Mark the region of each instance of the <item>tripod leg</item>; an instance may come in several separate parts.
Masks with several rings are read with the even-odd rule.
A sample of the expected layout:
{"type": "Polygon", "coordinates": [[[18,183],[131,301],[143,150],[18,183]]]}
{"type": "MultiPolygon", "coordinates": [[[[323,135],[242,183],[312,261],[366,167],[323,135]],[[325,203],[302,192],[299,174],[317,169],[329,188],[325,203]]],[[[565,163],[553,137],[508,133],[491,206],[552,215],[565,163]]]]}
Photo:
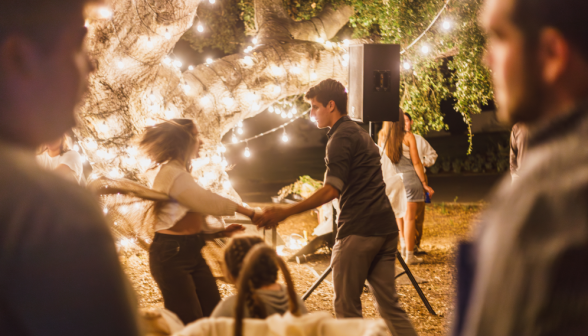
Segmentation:
{"type": "Polygon", "coordinates": [[[306,293],[302,296],[302,300],[305,301],[313,292],[326,278],[331,272],[332,271],[332,267],[330,265],[323,273],[315,282],[306,293]]]}
{"type": "Polygon", "coordinates": [[[414,287],[427,309],[428,309],[429,313],[436,316],[437,315],[435,312],[419,286],[414,277],[401,255],[401,253],[397,252],[397,258],[414,287]]]}

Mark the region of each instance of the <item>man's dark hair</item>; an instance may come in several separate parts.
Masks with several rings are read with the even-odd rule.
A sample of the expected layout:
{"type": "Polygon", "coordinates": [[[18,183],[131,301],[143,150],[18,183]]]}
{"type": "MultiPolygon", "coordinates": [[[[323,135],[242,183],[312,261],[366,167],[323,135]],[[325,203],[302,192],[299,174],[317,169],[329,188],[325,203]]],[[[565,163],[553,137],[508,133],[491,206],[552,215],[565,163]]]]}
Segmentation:
{"type": "Polygon", "coordinates": [[[46,50],[50,50],[55,44],[55,36],[61,32],[65,25],[70,23],[70,19],[81,11],[87,3],[91,2],[91,0],[0,0],[0,44],[10,35],[14,33],[22,34],[26,36],[46,50]]]}
{"type": "Polygon", "coordinates": [[[346,90],[343,84],[333,79],[327,79],[322,81],[317,85],[309,89],[305,95],[305,99],[315,99],[319,102],[325,107],[330,101],[334,101],[337,108],[342,115],[347,115],[347,99],[348,99],[346,90]]]}
{"type": "Polygon", "coordinates": [[[404,113],[405,116],[411,121],[412,121],[412,117],[407,113],[404,113]]]}
{"type": "Polygon", "coordinates": [[[542,28],[551,27],[557,29],[570,43],[575,48],[588,60],[588,24],[586,24],[586,20],[588,13],[588,0],[513,0],[515,4],[512,19],[513,23],[519,27],[525,35],[528,47],[534,47],[542,28]]]}

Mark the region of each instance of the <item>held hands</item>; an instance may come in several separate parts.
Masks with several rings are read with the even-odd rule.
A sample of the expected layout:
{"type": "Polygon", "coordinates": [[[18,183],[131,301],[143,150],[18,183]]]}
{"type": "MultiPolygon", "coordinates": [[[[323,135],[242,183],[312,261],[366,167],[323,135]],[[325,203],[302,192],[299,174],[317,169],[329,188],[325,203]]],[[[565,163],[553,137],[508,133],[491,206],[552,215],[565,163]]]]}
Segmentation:
{"type": "Polygon", "coordinates": [[[258,216],[254,221],[258,228],[272,228],[278,225],[278,223],[282,221],[288,217],[286,213],[285,209],[273,207],[264,209],[263,213],[258,216]]]}

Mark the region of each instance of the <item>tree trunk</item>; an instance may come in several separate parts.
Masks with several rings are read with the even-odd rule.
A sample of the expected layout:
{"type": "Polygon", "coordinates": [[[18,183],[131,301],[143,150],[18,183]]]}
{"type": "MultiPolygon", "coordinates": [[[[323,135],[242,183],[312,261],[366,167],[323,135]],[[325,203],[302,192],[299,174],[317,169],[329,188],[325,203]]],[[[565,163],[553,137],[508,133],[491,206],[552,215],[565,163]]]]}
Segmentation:
{"type": "Polygon", "coordinates": [[[193,175],[210,189],[238,199],[238,195],[223,182],[228,178],[220,161],[209,159],[215,157],[222,137],[241,120],[255,116],[277,101],[293,95],[304,93],[309,87],[329,77],[345,82],[347,71],[343,56],[347,52],[338,45],[327,45],[315,42],[318,38],[331,39],[353,13],[350,6],[328,7],[316,18],[302,22],[293,22],[287,15],[280,0],[256,0],[255,5],[259,44],[249,53],[239,53],[216,60],[210,64],[202,64],[182,73],[174,64],[173,47],[184,32],[191,27],[200,0],[158,0],[152,1],[114,0],[112,6],[114,14],[112,19],[89,22],[88,48],[95,61],[97,70],[90,78],[89,92],[80,108],[79,125],[75,132],[96,174],[115,178],[125,177],[147,183],[145,172],[150,162],[137,154],[135,142],[145,126],[167,119],[183,117],[194,118],[204,140],[203,157],[193,175]]]}

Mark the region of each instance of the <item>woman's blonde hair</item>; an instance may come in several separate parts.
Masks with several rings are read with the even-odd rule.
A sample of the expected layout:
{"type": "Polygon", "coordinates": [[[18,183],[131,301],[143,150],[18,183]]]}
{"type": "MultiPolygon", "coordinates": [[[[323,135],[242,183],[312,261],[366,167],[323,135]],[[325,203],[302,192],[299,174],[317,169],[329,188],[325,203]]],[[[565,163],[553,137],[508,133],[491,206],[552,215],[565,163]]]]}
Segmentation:
{"type": "Polygon", "coordinates": [[[139,144],[141,148],[150,159],[156,164],[162,164],[174,160],[185,162],[187,171],[191,171],[191,157],[198,137],[194,133],[196,126],[192,119],[173,119],[155,125],[147,127],[139,144]]]}
{"type": "Polygon", "coordinates": [[[405,129],[404,114],[403,110],[399,107],[399,120],[396,122],[383,122],[383,126],[381,130],[378,135],[378,145],[383,148],[385,147],[385,153],[390,159],[393,163],[397,163],[400,161],[402,154],[402,143],[406,134],[405,129]]]}

